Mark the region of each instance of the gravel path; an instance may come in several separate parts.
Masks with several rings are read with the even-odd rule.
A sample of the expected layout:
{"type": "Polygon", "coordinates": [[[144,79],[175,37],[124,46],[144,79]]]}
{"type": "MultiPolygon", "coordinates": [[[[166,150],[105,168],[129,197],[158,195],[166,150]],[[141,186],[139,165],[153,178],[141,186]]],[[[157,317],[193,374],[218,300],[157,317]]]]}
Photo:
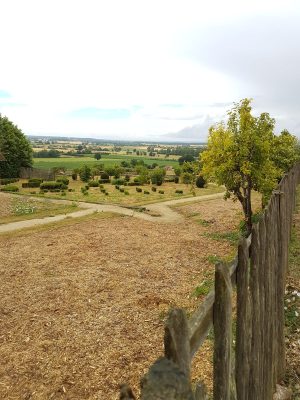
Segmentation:
{"type": "MultiPolygon", "coordinates": [[[[145,206],[146,210],[144,213],[131,208],[128,208],[115,205],[106,205],[82,202],[78,202],[79,207],[83,209],[82,210],[71,213],[49,217],[20,221],[4,224],[0,226],[0,233],[3,233],[50,223],[60,221],[66,218],[75,218],[85,216],[97,212],[110,212],[134,217],[150,221],[174,223],[179,223],[183,221],[184,217],[169,207],[179,204],[209,200],[223,197],[224,193],[219,193],[217,194],[198,196],[189,198],[179,199],[158,203],[149,204],[145,206]]],[[[64,204],[68,205],[73,203],[72,201],[47,199],[47,201],[50,201],[54,203],[64,204]]],[[[32,197],[32,199],[43,201],[43,199],[32,197]]]]}

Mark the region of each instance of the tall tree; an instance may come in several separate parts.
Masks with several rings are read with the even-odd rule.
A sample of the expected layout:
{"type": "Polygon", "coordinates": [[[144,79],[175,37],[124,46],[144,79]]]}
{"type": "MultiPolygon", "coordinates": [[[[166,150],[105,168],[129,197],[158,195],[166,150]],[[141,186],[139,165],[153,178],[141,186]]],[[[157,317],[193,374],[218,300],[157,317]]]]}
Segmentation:
{"type": "Polygon", "coordinates": [[[0,114],[0,151],[4,156],[6,161],[0,163],[0,177],[5,177],[10,178],[15,177],[19,177],[21,167],[28,167],[32,166],[32,149],[30,143],[21,130],[15,125],[6,117],[0,114]]]}
{"type": "Polygon", "coordinates": [[[232,108],[228,114],[229,118],[227,124],[221,123],[211,127],[209,131],[208,145],[207,150],[201,154],[201,160],[203,163],[203,174],[209,179],[221,185],[225,185],[226,189],[226,198],[232,197],[241,203],[245,217],[247,229],[247,233],[251,233],[252,223],[252,217],[251,194],[253,189],[258,191],[263,194],[264,198],[270,195],[277,182],[277,178],[280,170],[272,159],[272,148],[274,137],[273,131],[275,122],[267,113],[263,113],[258,117],[254,117],[251,113],[251,99],[243,99],[232,108]]]}

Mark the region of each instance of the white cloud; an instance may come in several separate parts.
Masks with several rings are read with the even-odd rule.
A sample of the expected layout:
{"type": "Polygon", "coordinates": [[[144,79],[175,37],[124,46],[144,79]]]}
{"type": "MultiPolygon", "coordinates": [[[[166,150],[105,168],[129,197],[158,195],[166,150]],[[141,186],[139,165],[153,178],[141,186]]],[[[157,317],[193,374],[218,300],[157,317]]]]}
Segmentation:
{"type": "MultiPolygon", "coordinates": [[[[215,103],[230,103],[244,97],[260,95],[256,103],[268,112],[268,90],[276,80],[276,75],[268,74],[270,84],[264,86],[256,79],[255,68],[258,64],[255,58],[256,52],[259,57],[265,44],[253,33],[252,49],[246,35],[242,43],[236,34],[238,21],[261,18],[271,22],[293,15],[299,8],[297,1],[265,1],[239,2],[176,0],[153,1],[141,0],[42,0],[0,0],[2,18],[0,26],[1,48],[4,62],[0,63],[0,89],[10,94],[9,100],[0,98],[0,111],[19,125],[26,133],[135,138],[151,138],[182,130],[193,121],[194,125],[201,124],[204,116],[208,115],[209,120],[219,120],[228,107],[211,106],[215,103]],[[85,108],[130,109],[130,117],[122,120],[104,120],[100,118],[80,119],[72,117],[72,111],[85,108]],[[236,42],[237,54],[229,54],[226,38],[236,42]],[[241,54],[248,62],[247,75],[241,73],[241,54]],[[166,104],[182,104],[180,108],[162,106],[166,104]],[[216,44],[216,37],[225,38],[216,44]]],[[[275,109],[277,115],[288,115],[281,101],[275,109]]],[[[289,116],[295,126],[300,122],[294,114],[289,116]]],[[[298,99],[290,107],[298,108],[298,99]]],[[[255,26],[245,26],[255,32],[255,26]]],[[[285,40],[291,36],[288,30],[285,40]]]]}

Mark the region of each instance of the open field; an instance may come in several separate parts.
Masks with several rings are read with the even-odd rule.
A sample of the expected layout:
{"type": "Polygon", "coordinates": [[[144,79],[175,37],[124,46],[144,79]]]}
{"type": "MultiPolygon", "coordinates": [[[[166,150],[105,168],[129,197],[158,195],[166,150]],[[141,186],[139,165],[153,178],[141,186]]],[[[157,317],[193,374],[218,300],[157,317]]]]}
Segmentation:
{"type": "MultiPolygon", "coordinates": [[[[70,180],[69,189],[75,190],[71,192],[66,191],[64,196],[60,193],[48,192],[42,195],[39,195],[39,188],[22,188],[22,183],[28,180],[21,180],[13,184],[18,186],[20,190],[19,194],[30,195],[37,195],[44,197],[44,198],[65,199],[73,201],[80,201],[105,204],[116,204],[132,206],[139,205],[143,205],[156,202],[160,202],[174,199],[192,197],[189,185],[172,183],[166,182],[160,185],[154,193],[151,188],[155,185],[146,185],[140,186],[142,193],[138,193],[135,186],[124,186],[125,191],[121,192],[115,188],[115,186],[111,184],[105,184],[103,185],[109,195],[102,193],[98,187],[91,187],[86,196],[81,192],[81,188],[87,184],[78,180],[76,181],[70,180]],[[184,194],[178,194],[174,192],[177,190],[182,190],[184,194]],[[159,193],[160,189],[164,191],[164,195],[159,193]],[[145,189],[150,194],[144,194],[145,189]],[[129,194],[124,194],[126,190],[129,194]]],[[[196,187],[195,191],[196,196],[200,196],[224,192],[224,188],[211,184],[206,188],[200,189],[196,187]]]]}
{"type": "MultiPolygon", "coordinates": [[[[235,232],[240,218],[240,209],[237,203],[217,199],[201,204],[188,204],[176,208],[186,219],[186,223],[172,224],[151,222],[132,218],[98,214],[82,220],[71,221],[30,231],[0,236],[1,304],[0,335],[0,399],[118,399],[118,383],[129,382],[136,390],[140,378],[151,364],[162,352],[163,334],[163,320],[170,306],[184,307],[189,314],[201,300],[204,293],[194,290],[204,283],[209,286],[214,274],[212,258],[233,254],[235,246],[231,240],[210,237],[209,232],[235,232]],[[194,219],[195,214],[208,223],[204,224],[194,219]]],[[[212,372],[210,366],[212,342],[207,340],[195,362],[194,375],[210,382],[212,372]]]]}
{"type": "Polygon", "coordinates": [[[169,159],[164,157],[159,158],[155,157],[147,157],[131,155],[102,155],[101,159],[97,161],[94,157],[69,157],[47,158],[33,158],[34,162],[33,167],[43,169],[50,169],[54,167],[64,167],[69,170],[82,167],[83,165],[87,165],[91,167],[95,165],[104,164],[105,167],[117,165],[120,165],[121,161],[129,161],[133,159],[139,160],[143,160],[146,165],[149,165],[155,163],[160,166],[164,166],[168,165],[173,166],[178,166],[178,161],[173,159],[169,159]]]}
{"type": "Polygon", "coordinates": [[[18,196],[6,194],[0,192],[0,224],[2,224],[36,218],[41,218],[53,216],[61,214],[66,214],[71,213],[78,210],[78,206],[76,204],[70,205],[58,204],[54,204],[46,200],[42,201],[34,200],[29,198],[25,196],[18,196]]]}

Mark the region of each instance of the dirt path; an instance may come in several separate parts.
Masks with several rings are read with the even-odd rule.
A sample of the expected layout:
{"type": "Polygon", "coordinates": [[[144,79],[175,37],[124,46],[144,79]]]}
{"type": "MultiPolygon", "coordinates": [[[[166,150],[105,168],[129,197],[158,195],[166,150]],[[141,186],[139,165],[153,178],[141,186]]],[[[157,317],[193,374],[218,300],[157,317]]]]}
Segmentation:
{"type": "MultiPolygon", "coordinates": [[[[210,200],[223,197],[224,193],[219,193],[217,194],[207,195],[181,199],[172,200],[160,203],[149,204],[145,207],[147,212],[142,212],[129,208],[113,205],[106,205],[82,202],[77,202],[82,210],[71,213],[50,217],[19,221],[1,225],[0,228],[0,233],[3,233],[50,223],[60,221],[66,218],[75,218],[85,216],[97,212],[111,212],[134,217],[150,221],[174,223],[179,223],[183,221],[184,217],[176,211],[171,209],[170,207],[179,204],[210,200]]],[[[62,200],[46,199],[50,202],[69,205],[74,202],[67,200],[62,200]]],[[[33,197],[31,199],[43,201],[43,199],[33,197]]]]}

